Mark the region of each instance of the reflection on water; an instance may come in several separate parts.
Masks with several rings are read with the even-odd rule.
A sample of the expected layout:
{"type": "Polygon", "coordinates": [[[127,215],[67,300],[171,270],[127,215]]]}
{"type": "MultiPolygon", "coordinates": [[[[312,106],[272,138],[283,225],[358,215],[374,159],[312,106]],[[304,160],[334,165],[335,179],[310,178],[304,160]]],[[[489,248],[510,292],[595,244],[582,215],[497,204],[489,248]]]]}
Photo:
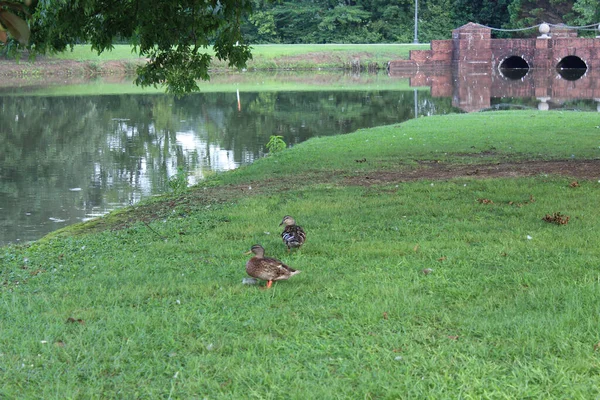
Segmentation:
{"type": "Polygon", "coordinates": [[[270,135],[281,135],[290,146],[316,136],[344,134],[362,128],[401,122],[417,116],[517,107],[537,109],[564,108],[595,110],[600,93],[591,70],[577,81],[556,78],[556,74],[544,75],[533,70],[518,79],[510,79],[500,74],[458,74],[452,71],[399,77],[333,74],[288,74],[273,82],[260,75],[244,74],[217,76],[204,87],[205,92],[180,98],[164,94],[62,95],[40,94],[38,87],[14,85],[0,90],[0,245],[10,242],[34,240],[55,229],[91,218],[168,190],[168,180],[180,167],[189,172],[189,183],[193,184],[213,172],[232,169],[262,157],[270,135]]]}
{"type": "Polygon", "coordinates": [[[520,80],[524,78],[528,73],[529,72],[529,68],[500,68],[500,73],[506,78],[510,80],[520,80]]]}
{"type": "Polygon", "coordinates": [[[446,69],[408,74],[397,72],[390,79],[409,79],[411,86],[420,87],[429,86],[432,96],[444,98],[451,97],[453,105],[465,112],[483,111],[507,106],[512,104],[519,108],[537,108],[541,110],[558,109],[572,109],[584,111],[600,111],[600,71],[576,68],[556,70],[518,68],[512,69],[499,68],[501,69],[484,70],[478,69],[468,70],[446,69]]]}
{"type": "MultiPolygon", "coordinates": [[[[2,122],[0,158],[0,244],[20,240],[32,240],[60,227],[104,214],[113,209],[138,202],[142,198],[167,191],[169,178],[181,167],[190,172],[189,183],[193,184],[212,172],[232,169],[262,157],[270,135],[281,135],[290,146],[312,137],[341,134],[362,128],[399,122],[414,117],[414,91],[350,90],[329,90],[325,87],[318,91],[278,92],[239,92],[239,104],[236,91],[195,94],[181,98],[163,94],[151,94],[91,96],[0,96],[0,118],[2,122]]],[[[439,99],[433,102],[427,91],[423,91],[417,106],[421,113],[430,114],[458,112],[451,105],[450,99],[439,99]]]]}
{"type": "Polygon", "coordinates": [[[564,79],[568,81],[577,81],[581,79],[586,73],[588,69],[582,68],[572,68],[568,69],[557,69],[558,74],[564,79]]]}

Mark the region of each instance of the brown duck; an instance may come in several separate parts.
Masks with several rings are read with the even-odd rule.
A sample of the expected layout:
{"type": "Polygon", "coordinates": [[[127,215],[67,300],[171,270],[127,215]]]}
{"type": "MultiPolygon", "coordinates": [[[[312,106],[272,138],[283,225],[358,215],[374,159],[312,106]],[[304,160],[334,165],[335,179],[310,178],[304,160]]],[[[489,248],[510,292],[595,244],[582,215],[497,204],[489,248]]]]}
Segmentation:
{"type": "Polygon", "coordinates": [[[306,239],[306,234],[302,227],[296,224],[296,222],[294,218],[286,214],[283,219],[279,226],[286,225],[281,235],[284,242],[288,248],[288,252],[293,248],[300,248],[304,243],[306,239]]]}
{"type": "Polygon", "coordinates": [[[286,280],[292,276],[301,272],[290,267],[284,264],[280,261],[274,258],[264,257],[264,248],[259,244],[255,244],[246,254],[254,253],[254,255],[246,264],[246,272],[252,277],[267,281],[267,288],[271,287],[273,281],[286,280]]]}

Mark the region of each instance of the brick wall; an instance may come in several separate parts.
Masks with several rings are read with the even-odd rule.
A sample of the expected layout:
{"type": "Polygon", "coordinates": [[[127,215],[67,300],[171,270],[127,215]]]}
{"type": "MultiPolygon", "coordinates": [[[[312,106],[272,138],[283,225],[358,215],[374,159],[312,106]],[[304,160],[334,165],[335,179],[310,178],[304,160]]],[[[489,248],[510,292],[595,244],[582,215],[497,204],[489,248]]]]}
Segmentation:
{"type": "Polygon", "coordinates": [[[470,69],[474,68],[478,69],[497,68],[507,57],[516,56],[523,58],[531,68],[554,68],[565,56],[576,56],[583,60],[589,69],[600,69],[600,39],[582,38],[576,38],[576,31],[553,29],[550,33],[551,39],[530,38],[526,39],[491,39],[491,29],[473,23],[469,23],[452,31],[452,40],[435,40],[431,42],[430,50],[414,50],[410,52],[409,60],[391,60],[388,66],[391,74],[415,70],[437,69],[447,67],[454,67],[470,69]]]}

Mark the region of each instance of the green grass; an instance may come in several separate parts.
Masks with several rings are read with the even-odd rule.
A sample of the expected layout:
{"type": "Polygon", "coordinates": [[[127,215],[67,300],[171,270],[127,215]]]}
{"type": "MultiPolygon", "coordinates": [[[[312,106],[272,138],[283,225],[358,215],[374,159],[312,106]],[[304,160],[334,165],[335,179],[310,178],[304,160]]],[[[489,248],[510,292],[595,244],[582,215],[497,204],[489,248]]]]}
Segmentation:
{"type": "MultiPolygon", "coordinates": [[[[364,67],[375,64],[380,68],[385,68],[388,61],[408,58],[410,50],[417,49],[429,49],[429,44],[359,44],[355,45],[341,44],[325,44],[287,45],[252,45],[252,57],[247,64],[247,68],[251,70],[284,69],[333,69],[350,68],[354,65],[360,65],[364,67]]],[[[99,55],[88,45],[77,45],[71,50],[50,56],[48,60],[72,60],[86,62],[124,61],[137,62],[140,58],[130,45],[115,45],[112,50],[103,52],[99,55]]],[[[204,51],[213,57],[211,69],[228,69],[228,63],[217,59],[212,48],[208,48],[204,51]]]]}
{"type": "Polygon", "coordinates": [[[72,50],[70,49],[66,50],[65,52],[54,54],[48,57],[49,59],[64,60],[87,61],[103,61],[126,60],[134,61],[140,58],[131,45],[115,45],[113,49],[105,51],[100,54],[92,50],[90,45],[75,45],[72,50]]]}
{"type": "MultiPolygon", "coordinates": [[[[301,56],[308,54],[334,54],[341,59],[348,59],[359,52],[367,55],[364,61],[375,62],[389,61],[395,59],[408,58],[410,49],[429,49],[428,44],[340,44],[307,44],[287,45],[252,45],[253,60],[249,62],[250,67],[257,66],[253,64],[273,63],[282,57],[301,56]]],[[[115,45],[112,50],[103,52],[99,55],[88,45],[77,45],[71,50],[54,55],[50,59],[85,61],[98,60],[102,61],[117,60],[135,60],[139,58],[130,45],[115,45]]],[[[208,48],[205,52],[214,56],[213,48],[208,48]]]]}
{"type": "Polygon", "coordinates": [[[2,398],[284,398],[296,399],[377,398],[598,398],[599,353],[594,347],[600,340],[600,251],[597,245],[599,181],[579,180],[580,187],[570,187],[571,178],[550,176],[528,178],[424,180],[361,187],[341,185],[339,180],[304,180],[321,172],[353,174],[360,165],[370,171],[389,170],[395,153],[398,160],[420,157],[419,148],[446,150],[453,162],[466,147],[475,155],[491,142],[512,144],[502,151],[504,160],[547,152],[549,158],[559,158],[571,151],[581,158],[600,158],[590,150],[596,129],[589,114],[513,112],[427,118],[392,127],[377,128],[335,138],[314,139],[237,171],[223,174],[184,195],[197,202],[182,203],[183,197],[153,199],[169,210],[168,217],[92,234],[57,234],[27,246],[0,248],[0,374],[2,398]],[[270,254],[303,271],[288,281],[276,283],[270,291],[242,284],[247,249],[260,242],[270,254]],[[302,250],[287,255],[277,227],[284,214],[292,214],[309,234],[302,250]],[[545,214],[555,212],[571,216],[569,223],[561,226],[542,221],[545,214]],[[539,148],[537,135],[518,127],[530,123],[532,132],[545,127],[546,145],[539,148]],[[345,160],[361,145],[368,162],[359,164],[345,160]],[[245,195],[232,195],[209,201],[215,190],[238,194],[244,182],[245,195]],[[392,148],[389,137],[399,131],[414,139],[395,138],[402,144],[392,148]],[[271,174],[286,163],[296,167],[277,176],[271,174]],[[481,125],[492,139],[466,139],[479,134],[481,125]],[[568,127],[575,129],[568,141],[562,139],[568,127]],[[433,141],[434,133],[454,132],[433,141]]]}
{"type": "Polygon", "coordinates": [[[259,160],[249,167],[219,177],[223,182],[232,183],[242,182],[250,179],[326,172],[342,177],[374,170],[414,169],[419,161],[465,164],[502,162],[509,160],[521,160],[594,159],[600,158],[600,144],[597,113],[519,111],[514,112],[497,112],[432,116],[425,119],[410,120],[400,124],[371,129],[365,129],[343,137],[326,137],[316,138],[295,147],[294,151],[277,154],[271,159],[259,160]],[[365,159],[364,163],[355,162],[365,159]]]}

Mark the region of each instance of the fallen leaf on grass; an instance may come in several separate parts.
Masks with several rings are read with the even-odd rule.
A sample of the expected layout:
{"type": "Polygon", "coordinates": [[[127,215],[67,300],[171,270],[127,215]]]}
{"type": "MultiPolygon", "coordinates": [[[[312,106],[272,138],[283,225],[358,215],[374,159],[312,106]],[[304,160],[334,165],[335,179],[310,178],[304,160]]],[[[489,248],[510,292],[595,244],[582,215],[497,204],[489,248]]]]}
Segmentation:
{"type": "Polygon", "coordinates": [[[383,319],[387,320],[388,318],[388,314],[389,313],[385,312],[383,314],[383,319]]]}
{"type": "Polygon", "coordinates": [[[481,198],[477,199],[478,202],[482,204],[493,204],[495,203],[491,200],[486,198],[481,198]]]}
{"type": "Polygon", "coordinates": [[[530,196],[529,201],[521,202],[523,203],[511,201],[508,202],[509,205],[513,205],[517,207],[521,207],[525,205],[533,203],[536,201],[532,194],[530,196]]]}
{"type": "Polygon", "coordinates": [[[550,223],[554,223],[558,225],[566,225],[569,221],[570,217],[568,216],[561,215],[561,213],[559,212],[555,212],[554,214],[550,215],[551,214],[546,214],[544,218],[541,218],[545,221],[550,223]]]}
{"type": "Polygon", "coordinates": [[[448,335],[447,337],[452,340],[458,340],[459,336],[457,335],[448,335]]]}
{"type": "Polygon", "coordinates": [[[439,258],[438,261],[441,262],[446,260],[446,258],[447,257],[443,256],[439,258]]]}
{"type": "Polygon", "coordinates": [[[41,273],[45,272],[46,271],[42,269],[38,269],[34,271],[31,271],[30,274],[31,276],[35,276],[41,273]]]}
{"type": "Polygon", "coordinates": [[[423,274],[427,275],[433,272],[433,269],[429,268],[425,268],[427,269],[423,269],[422,272],[423,274]]]}
{"type": "Polygon", "coordinates": [[[593,347],[594,351],[598,351],[596,350],[600,349],[600,342],[596,343],[593,347]]]}
{"type": "Polygon", "coordinates": [[[571,182],[569,186],[573,188],[578,187],[580,186],[578,182],[576,181],[572,181],[574,182],[571,182]]]}
{"type": "Polygon", "coordinates": [[[82,319],[76,319],[72,317],[69,317],[66,322],[69,323],[74,323],[76,322],[83,325],[86,322],[82,319]]]}
{"type": "Polygon", "coordinates": [[[415,245],[413,249],[415,251],[413,252],[418,252],[420,247],[418,243],[417,245],[415,245]]]}

